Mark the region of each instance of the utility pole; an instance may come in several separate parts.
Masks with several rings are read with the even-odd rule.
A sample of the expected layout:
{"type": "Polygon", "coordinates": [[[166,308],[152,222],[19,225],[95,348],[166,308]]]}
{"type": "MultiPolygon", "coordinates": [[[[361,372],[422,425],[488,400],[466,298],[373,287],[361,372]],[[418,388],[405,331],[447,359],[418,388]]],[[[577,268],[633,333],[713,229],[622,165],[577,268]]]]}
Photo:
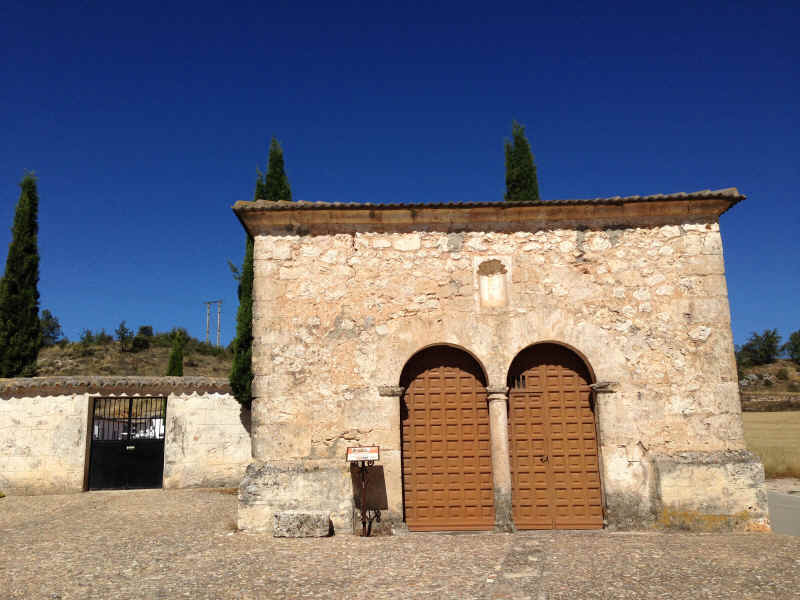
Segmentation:
{"type": "Polygon", "coordinates": [[[217,336],[216,343],[217,347],[220,347],[221,329],[221,312],[222,300],[219,300],[217,304],[217,336]]]}
{"type": "Polygon", "coordinates": [[[205,334],[205,343],[208,344],[209,342],[209,327],[210,311],[210,307],[211,301],[205,302],[206,308],[205,334]]]}
{"type": "Polygon", "coordinates": [[[206,309],[206,335],[205,342],[209,344],[210,324],[211,304],[217,304],[217,327],[216,346],[219,347],[221,340],[221,312],[222,300],[212,300],[204,302],[206,309]]]}

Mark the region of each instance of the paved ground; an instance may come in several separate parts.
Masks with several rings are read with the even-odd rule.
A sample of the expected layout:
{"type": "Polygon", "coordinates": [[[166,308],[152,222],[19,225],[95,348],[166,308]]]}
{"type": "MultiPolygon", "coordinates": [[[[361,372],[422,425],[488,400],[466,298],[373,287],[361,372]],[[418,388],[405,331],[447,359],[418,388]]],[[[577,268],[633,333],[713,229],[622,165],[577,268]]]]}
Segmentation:
{"type": "Polygon", "coordinates": [[[263,535],[233,533],[236,497],[211,490],[159,491],[101,492],[60,496],[11,497],[0,500],[0,599],[142,598],[339,598],[372,600],[414,598],[442,600],[500,598],[561,599],[600,598],[797,598],[800,588],[800,537],[766,534],[712,535],[680,534],[618,534],[603,532],[444,535],[424,534],[364,539],[346,535],[316,540],[279,540],[263,535]]]}
{"type": "Polygon", "coordinates": [[[776,492],[769,491],[768,496],[771,523],[774,532],[779,533],[796,536],[800,536],[800,495],[776,492]]]}

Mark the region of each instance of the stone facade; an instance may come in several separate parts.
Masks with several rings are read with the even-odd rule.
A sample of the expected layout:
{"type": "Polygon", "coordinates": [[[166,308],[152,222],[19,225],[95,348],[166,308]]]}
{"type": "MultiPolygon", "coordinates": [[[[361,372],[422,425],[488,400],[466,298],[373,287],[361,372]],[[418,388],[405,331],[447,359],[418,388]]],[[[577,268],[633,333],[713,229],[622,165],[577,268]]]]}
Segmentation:
{"type": "Polygon", "coordinates": [[[237,486],[251,457],[251,443],[246,415],[243,423],[240,406],[230,393],[227,381],[201,377],[173,378],[145,377],[47,377],[0,381],[0,490],[7,494],[37,494],[78,492],[86,489],[89,449],[90,406],[93,397],[162,396],[167,397],[167,418],[165,430],[165,458],[163,484],[165,488],[237,486]]]}
{"type": "Polygon", "coordinates": [[[554,341],[576,350],[587,362],[601,388],[595,396],[605,519],[613,527],[639,527],[656,522],[661,511],[678,507],[722,516],[749,510],[748,524],[767,522],[763,472],[755,457],[745,451],[718,216],[742,198],[735,189],[686,195],[548,203],[367,207],[305,203],[238,203],[234,209],[255,240],[253,463],[240,489],[240,528],[269,530],[276,510],[330,510],[335,528],[349,530],[353,492],[343,459],[347,445],[380,444],[390,519],[403,519],[399,398],[399,377],[408,359],[424,347],[445,344],[465,349],[483,365],[490,394],[496,510],[503,514],[509,488],[504,396],[509,367],[519,351],[537,342],[554,341]],[[275,489],[274,478],[296,479],[291,486],[275,489]],[[302,489],[326,491],[303,494],[302,489]]]}

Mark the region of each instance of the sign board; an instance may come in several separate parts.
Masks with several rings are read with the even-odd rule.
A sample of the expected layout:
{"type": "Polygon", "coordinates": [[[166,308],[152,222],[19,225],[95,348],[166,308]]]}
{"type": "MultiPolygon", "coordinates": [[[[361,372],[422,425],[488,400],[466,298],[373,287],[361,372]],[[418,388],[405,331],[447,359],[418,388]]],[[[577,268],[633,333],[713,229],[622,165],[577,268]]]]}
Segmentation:
{"type": "Polygon", "coordinates": [[[347,462],[370,461],[376,461],[380,460],[380,450],[379,446],[369,446],[365,447],[347,447],[347,462]]]}

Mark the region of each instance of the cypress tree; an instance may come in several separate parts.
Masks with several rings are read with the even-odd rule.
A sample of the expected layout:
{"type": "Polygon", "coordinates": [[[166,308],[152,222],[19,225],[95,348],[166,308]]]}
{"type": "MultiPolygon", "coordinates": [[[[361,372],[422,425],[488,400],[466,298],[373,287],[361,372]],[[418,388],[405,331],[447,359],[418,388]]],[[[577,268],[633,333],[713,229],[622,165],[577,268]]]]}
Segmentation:
{"type": "Polygon", "coordinates": [[[276,201],[291,201],[292,197],[289,182],[285,170],[283,152],[277,140],[273,137],[270,144],[268,164],[268,170],[264,178],[262,191],[263,195],[260,199],[276,201]]]}
{"type": "Polygon", "coordinates": [[[525,127],[513,120],[512,127],[512,141],[505,140],[506,193],[504,197],[505,201],[536,201],[540,200],[536,168],[530,146],[525,134],[525,127]]]}
{"type": "MultiPolygon", "coordinates": [[[[253,288],[254,272],[253,268],[254,252],[254,239],[248,235],[246,239],[245,255],[242,267],[238,277],[238,290],[239,306],[237,312],[237,324],[236,337],[233,342],[233,364],[229,380],[234,396],[244,406],[249,408],[252,402],[252,344],[253,288]]],[[[292,201],[290,185],[285,170],[283,152],[277,140],[273,137],[270,144],[267,173],[258,172],[254,194],[255,200],[292,201]]]]}
{"type": "Polygon", "coordinates": [[[42,334],[39,316],[39,297],[38,288],[39,272],[38,231],[38,196],[35,177],[28,173],[20,183],[21,193],[16,209],[4,276],[0,282],[0,377],[34,376],[38,354],[42,344],[42,334]]]}
{"type": "Polygon", "coordinates": [[[230,377],[231,388],[236,399],[244,406],[249,408],[252,401],[252,395],[251,390],[253,377],[252,366],[252,318],[253,300],[252,295],[254,274],[253,259],[254,239],[248,235],[246,239],[246,247],[244,261],[240,272],[238,290],[239,306],[237,312],[237,322],[236,337],[233,342],[233,362],[230,377]]]}
{"type": "Polygon", "coordinates": [[[166,376],[183,376],[183,349],[184,341],[180,332],[175,332],[173,339],[166,376]]]}

